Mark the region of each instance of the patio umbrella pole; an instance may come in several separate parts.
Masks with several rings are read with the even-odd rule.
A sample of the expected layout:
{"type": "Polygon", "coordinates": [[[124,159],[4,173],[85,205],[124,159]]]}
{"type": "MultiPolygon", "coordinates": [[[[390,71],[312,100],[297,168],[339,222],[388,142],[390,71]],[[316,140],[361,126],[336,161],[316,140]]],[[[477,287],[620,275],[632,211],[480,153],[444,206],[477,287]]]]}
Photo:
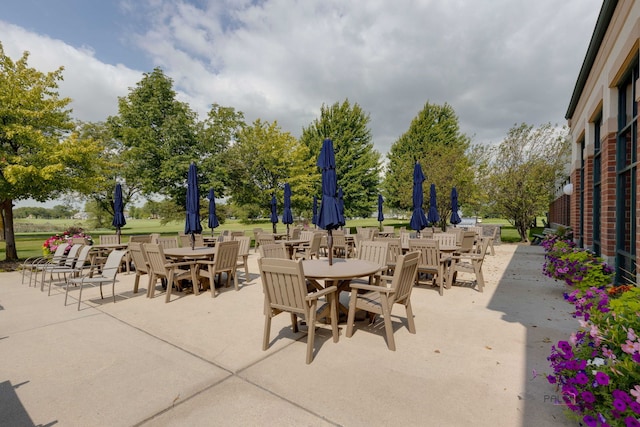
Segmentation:
{"type": "Polygon", "coordinates": [[[327,230],[328,234],[327,235],[328,257],[330,267],[332,265],[333,257],[332,251],[333,243],[332,233],[332,229],[327,230]]]}
{"type": "Polygon", "coordinates": [[[191,249],[194,250],[195,246],[195,235],[192,231],[191,236],[191,249]]]}

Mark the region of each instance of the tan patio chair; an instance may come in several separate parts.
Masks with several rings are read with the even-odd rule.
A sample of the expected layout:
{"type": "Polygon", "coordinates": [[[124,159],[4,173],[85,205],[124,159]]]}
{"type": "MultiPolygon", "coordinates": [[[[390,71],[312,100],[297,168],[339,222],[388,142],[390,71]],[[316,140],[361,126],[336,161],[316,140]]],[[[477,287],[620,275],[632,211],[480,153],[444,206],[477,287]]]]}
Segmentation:
{"type": "Polygon", "coordinates": [[[415,334],[415,325],[411,305],[410,298],[417,272],[420,255],[418,252],[410,252],[405,255],[398,256],[397,266],[393,276],[382,276],[383,283],[379,285],[374,285],[351,283],[351,291],[346,336],[352,337],[356,310],[362,310],[382,316],[384,322],[387,345],[390,350],[396,350],[393,334],[393,328],[391,316],[392,310],[395,304],[400,304],[405,306],[408,328],[410,333],[415,334]],[[359,291],[366,291],[366,293],[359,294],[359,291]]]}
{"type": "Polygon", "coordinates": [[[386,270],[387,274],[392,274],[396,264],[397,257],[403,254],[403,251],[400,238],[394,237],[380,237],[375,241],[383,242],[387,242],[388,246],[387,259],[386,270]]]}
{"type": "MultiPolygon", "coordinates": [[[[375,241],[370,240],[366,241],[362,241],[357,251],[357,259],[374,262],[380,266],[380,271],[375,276],[376,281],[380,278],[380,272],[386,271],[387,267],[388,251],[388,242],[384,241],[375,241]]],[[[373,276],[369,276],[368,280],[358,279],[353,279],[350,283],[364,283],[373,284],[373,276]]]]}
{"type": "Polygon", "coordinates": [[[410,251],[416,251],[420,253],[420,259],[418,267],[418,273],[416,276],[416,285],[421,285],[421,276],[427,277],[432,275],[432,285],[438,286],[440,295],[443,295],[443,290],[445,278],[445,266],[447,261],[443,257],[439,249],[439,242],[435,239],[412,239],[410,242],[410,251]]]}
{"type": "Polygon", "coordinates": [[[288,254],[287,248],[285,247],[284,242],[276,242],[276,243],[261,245],[259,249],[261,258],[272,258],[289,259],[288,254]]]}
{"type": "Polygon", "coordinates": [[[118,235],[114,234],[110,234],[108,235],[100,235],[99,238],[99,244],[117,244],[121,243],[118,240],[118,235]]]}
{"type": "Polygon", "coordinates": [[[254,242],[254,248],[255,252],[258,252],[259,243],[258,240],[258,235],[264,233],[264,231],[263,229],[258,227],[259,228],[253,228],[254,242]]]}
{"type": "Polygon", "coordinates": [[[145,257],[145,254],[142,249],[142,243],[137,242],[129,242],[128,249],[129,247],[129,254],[133,263],[135,267],[135,273],[136,275],[134,283],[134,287],[133,292],[136,293],[138,292],[139,284],[140,277],[144,274],[149,275],[149,267],[148,262],[145,257]]]}
{"type": "Polygon", "coordinates": [[[455,283],[459,272],[468,273],[475,275],[476,280],[479,292],[483,292],[484,284],[484,280],[482,270],[482,265],[491,239],[487,237],[483,237],[480,246],[480,253],[476,253],[456,254],[451,257],[451,264],[449,271],[448,287],[455,283]]]}
{"type": "Polygon", "coordinates": [[[395,235],[395,231],[394,226],[383,226],[382,231],[384,233],[388,236],[385,237],[392,237],[395,235]]]}
{"type": "Polygon", "coordinates": [[[267,244],[271,244],[276,242],[275,237],[270,233],[262,233],[258,234],[258,245],[267,244]]]}
{"type": "Polygon", "coordinates": [[[337,257],[344,256],[344,258],[349,258],[352,254],[353,248],[346,240],[344,231],[340,230],[335,230],[332,232],[333,240],[333,244],[332,246],[334,254],[337,257]]]}
{"type": "Polygon", "coordinates": [[[324,304],[319,305],[319,298],[326,297],[330,306],[330,313],[333,341],[337,343],[339,339],[336,303],[336,287],[332,286],[309,293],[307,287],[302,265],[302,261],[272,258],[260,258],[258,262],[263,286],[263,290],[265,298],[264,307],[265,320],[263,342],[263,350],[268,350],[270,342],[270,336],[271,318],[283,312],[287,312],[291,314],[292,327],[294,332],[298,332],[297,316],[304,316],[308,329],[306,363],[310,364],[313,359],[313,354],[317,313],[324,309],[324,304]]]}
{"type": "Polygon", "coordinates": [[[130,236],[128,242],[130,243],[134,242],[143,243],[152,243],[152,237],[151,233],[146,235],[134,235],[130,236]]]}
{"type": "Polygon", "coordinates": [[[222,273],[226,273],[227,277],[225,287],[229,286],[233,278],[235,290],[239,290],[236,272],[239,249],[239,241],[231,240],[233,241],[219,242],[216,246],[216,253],[213,261],[209,260],[198,260],[197,262],[200,268],[198,273],[199,277],[207,279],[211,290],[211,294],[212,298],[216,296],[215,285],[215,278],[219,276],[221,281],[222,273]]]}
{"type": "Polygon", "coordinates": [[[453,233],[443,232],[441,233],[435,233],[432,238],[433,239],[438,240],[440,246],[455,247],[458,243],[458,241],[456,233],[453,233]]]}
{"type": "Polygon", "coordinates": [[[244,281],[245,283],[250,280],[248,265],[248,261],[250,246],[251,238],[248,236],[235,236],[234,238],[239,244],[237,263],[237,269],[244,269],[244,281]]]}
{"type": "MultiPolygon", "coordinates": [[[[490,254],[495,257],[495,253],[494,244],[498,237],[498,233],[500,232],[500,228],[499,226],[495,226],[492,233],[489,237],[490,239],[489,244],[490,254]]],[[[483,237],[481,233],[480,236],[477,241],[480,241],[480,237],[483,237]]]]}
{"type": "Polygon", "coordinates": [[[100,275],[91,277],[86,276],[69,279],[67,282],[65,290],[65,307],[67,304],[68,293],[70,284],[80,287],[78,299],[78,310],[80,310],[82,295],[83,285],[87,284],[93,286],[97,283],[100,287],[100,292],[101,298],[103,298],[102,285],[104,283],[111,283],[112,287],[113,301],[116,302],[115,293],[115,289],[116,277],[123,259],[127,251],[125,250],[112,250],[109,254],[100,275]]]}
{"type": "Polygon", "coordinates": [[[178,242],[178,237],[158,237],[155,243],[159,244],[164,249],[174,248],[178,248],[179,247],[178,242]]]}
{"type": "Polygon", "coordinates": [[[181,281],[187,280],[191,280],[194,286],[198,285],[197,277],[195,271],[195,261],[173,262],[169,261],[164,254],[163,248],[160,244],[149,243],[141,246],[145,257],[148,262],[150,278],[146,297],[153,298],[155,294],[156,283],[158,279],[165,279],[167,286],[165,300],[167,304],[170,300],[173,286],[175,285],[178,290],[182,290],[181,281]]]}
{"type": "MultiPolygon", "coordinates": [[[[180,245],[180,247],[192,247],[191,234],[179,233],[178,237],[180,245]]],[[[202,234],[194,234],[194,247],[201,247],[205,246],[204,241],[202,234]]]]}
{"type": "Polygon", "coordinates": [[[322,233],[313,233],[310,241],[301,245],[297,247],[294,253],[294,259],[313,259],[314,256],[318,260],[320,253],[320,246],[322,241],[323,235],[322,233]]]}
{"type": "Polygon", "coordinates": [[[460,249],[456,252],[461,253],[469,253],[473,251],[475,245],[476,239],[476,233],[473,231],[461,231],[460,249]]]}

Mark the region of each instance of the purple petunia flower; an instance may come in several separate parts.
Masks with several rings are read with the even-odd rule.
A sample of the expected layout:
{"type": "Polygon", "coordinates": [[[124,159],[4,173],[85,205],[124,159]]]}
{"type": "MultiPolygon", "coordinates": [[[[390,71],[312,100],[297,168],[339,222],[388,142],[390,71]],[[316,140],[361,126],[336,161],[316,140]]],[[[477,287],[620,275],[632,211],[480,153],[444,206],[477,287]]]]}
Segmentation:
{"type": "Polygon", "coordinates": [[[590,381],[589,380],[588,376],[581,372],[575,376],[575,382],[582,385],[586,384],[590,381]]]}
{"type": "Polygon", "coordinates": [[[621,399],[614,399],[613,403],[613,407],[618,411],[622,413],[623,412],[626,410],[627,406],[625,402],[621,399]]]}
{"type": "Polygon", "coordinates": [[[584,423],[589,427],[597,427],[598,424],[597,419],[589,415],[585,415],[583,418],[584,423]]]}
{"type": "Polygon", "coordinates": [[[637,418],[630,416],[629,416],[624,419],[626,427],[640,427],[640,422],[637,418]]]}
{"type": "Polygon", "coordinates": [[[589,391],[585,391],[581,393],[582,400],[587,403],[593,403],[595,400],[595,398],[594,394],[589,391]]]}
{"type": "Polygon", "coordinates": [[[595,378],[596,382],[600,385],[605,386],[609,384],[610,380],[609,376],[605,373],[601,372],[597,372],[595,376],[595,378]]]}
{"type": "Polygon", "coordinates": [[[633,401],[629,403],[629,405],[630,409],[634,411],[636,414],[640,414],[640,403],[636,402],[638,401],[633,401]]]}

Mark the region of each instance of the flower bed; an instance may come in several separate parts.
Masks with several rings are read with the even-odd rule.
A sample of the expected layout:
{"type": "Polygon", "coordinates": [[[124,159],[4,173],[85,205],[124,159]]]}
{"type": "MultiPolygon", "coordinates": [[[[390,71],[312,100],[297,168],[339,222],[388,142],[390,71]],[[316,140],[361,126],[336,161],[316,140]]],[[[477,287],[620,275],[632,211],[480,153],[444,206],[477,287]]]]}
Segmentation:
{"type": "Polygon", "coordinates": [[[67,249],[65,251],[65,255],[71,247],[72,238],[84,238],[89,244],[93,244],[93,241],[90,235],[85,234],[81,228],[75,227],[70,227],[61,234],[57,234],[50,237],[44,241],[42,249],[45,256],[49,255],[56,251],[59,245],[67,245],[67,249]]]}
{"type": "Polygon", "coordinates": [[[613,270],[599,259],[588,252],[576,249],[569,243],[557,240],[546,245],[546,262],[543,268],[545,275],[564,281],[575,289],[565,294],[565,299],[575,307],[574,317],[578,319],[580,328],[565,341],[560,341],[552,347],[548,358],[553,372],[547,376],[548,382],[556,386],[567,408],[567,415],[588,426],[640,426],[640,288],[633,286],[613,286],[611,282],[613,270]]]}

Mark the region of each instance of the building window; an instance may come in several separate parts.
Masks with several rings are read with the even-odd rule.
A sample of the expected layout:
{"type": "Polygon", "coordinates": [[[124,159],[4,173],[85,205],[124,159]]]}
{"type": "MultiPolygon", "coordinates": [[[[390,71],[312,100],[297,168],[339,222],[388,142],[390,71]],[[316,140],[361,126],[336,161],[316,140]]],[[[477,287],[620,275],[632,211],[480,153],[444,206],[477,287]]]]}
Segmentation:
{"type": "Polygon", "coordinates": [[[580,248],[584,248],[584,218],[585,196],[585,158],[584,154],[585,150],[585,140],[583,137],[580,142],[580,162],[579,191],[578,195],[579,199],[579,216],[578,245],[580,248]]]}
{"type": "Polygon", "coordinates": [[[601,158],[601,137],[602,115],[599,115],[594,124],[594,142],[593,177],[593,196],[592,213],[593,235],[593,242],[592,249],[595,254],[599,256],[601,255],[601,158]]]}
{"type": "Polygon", "coordinates": [[[616,283],[636,283],[636,214],[637,162],[637,130],[638,110],[636,100],[636,82],[639,77],[638,66],[637,58],[626,76],[618,87],[618,129],[616,141],[616,283]]]}

